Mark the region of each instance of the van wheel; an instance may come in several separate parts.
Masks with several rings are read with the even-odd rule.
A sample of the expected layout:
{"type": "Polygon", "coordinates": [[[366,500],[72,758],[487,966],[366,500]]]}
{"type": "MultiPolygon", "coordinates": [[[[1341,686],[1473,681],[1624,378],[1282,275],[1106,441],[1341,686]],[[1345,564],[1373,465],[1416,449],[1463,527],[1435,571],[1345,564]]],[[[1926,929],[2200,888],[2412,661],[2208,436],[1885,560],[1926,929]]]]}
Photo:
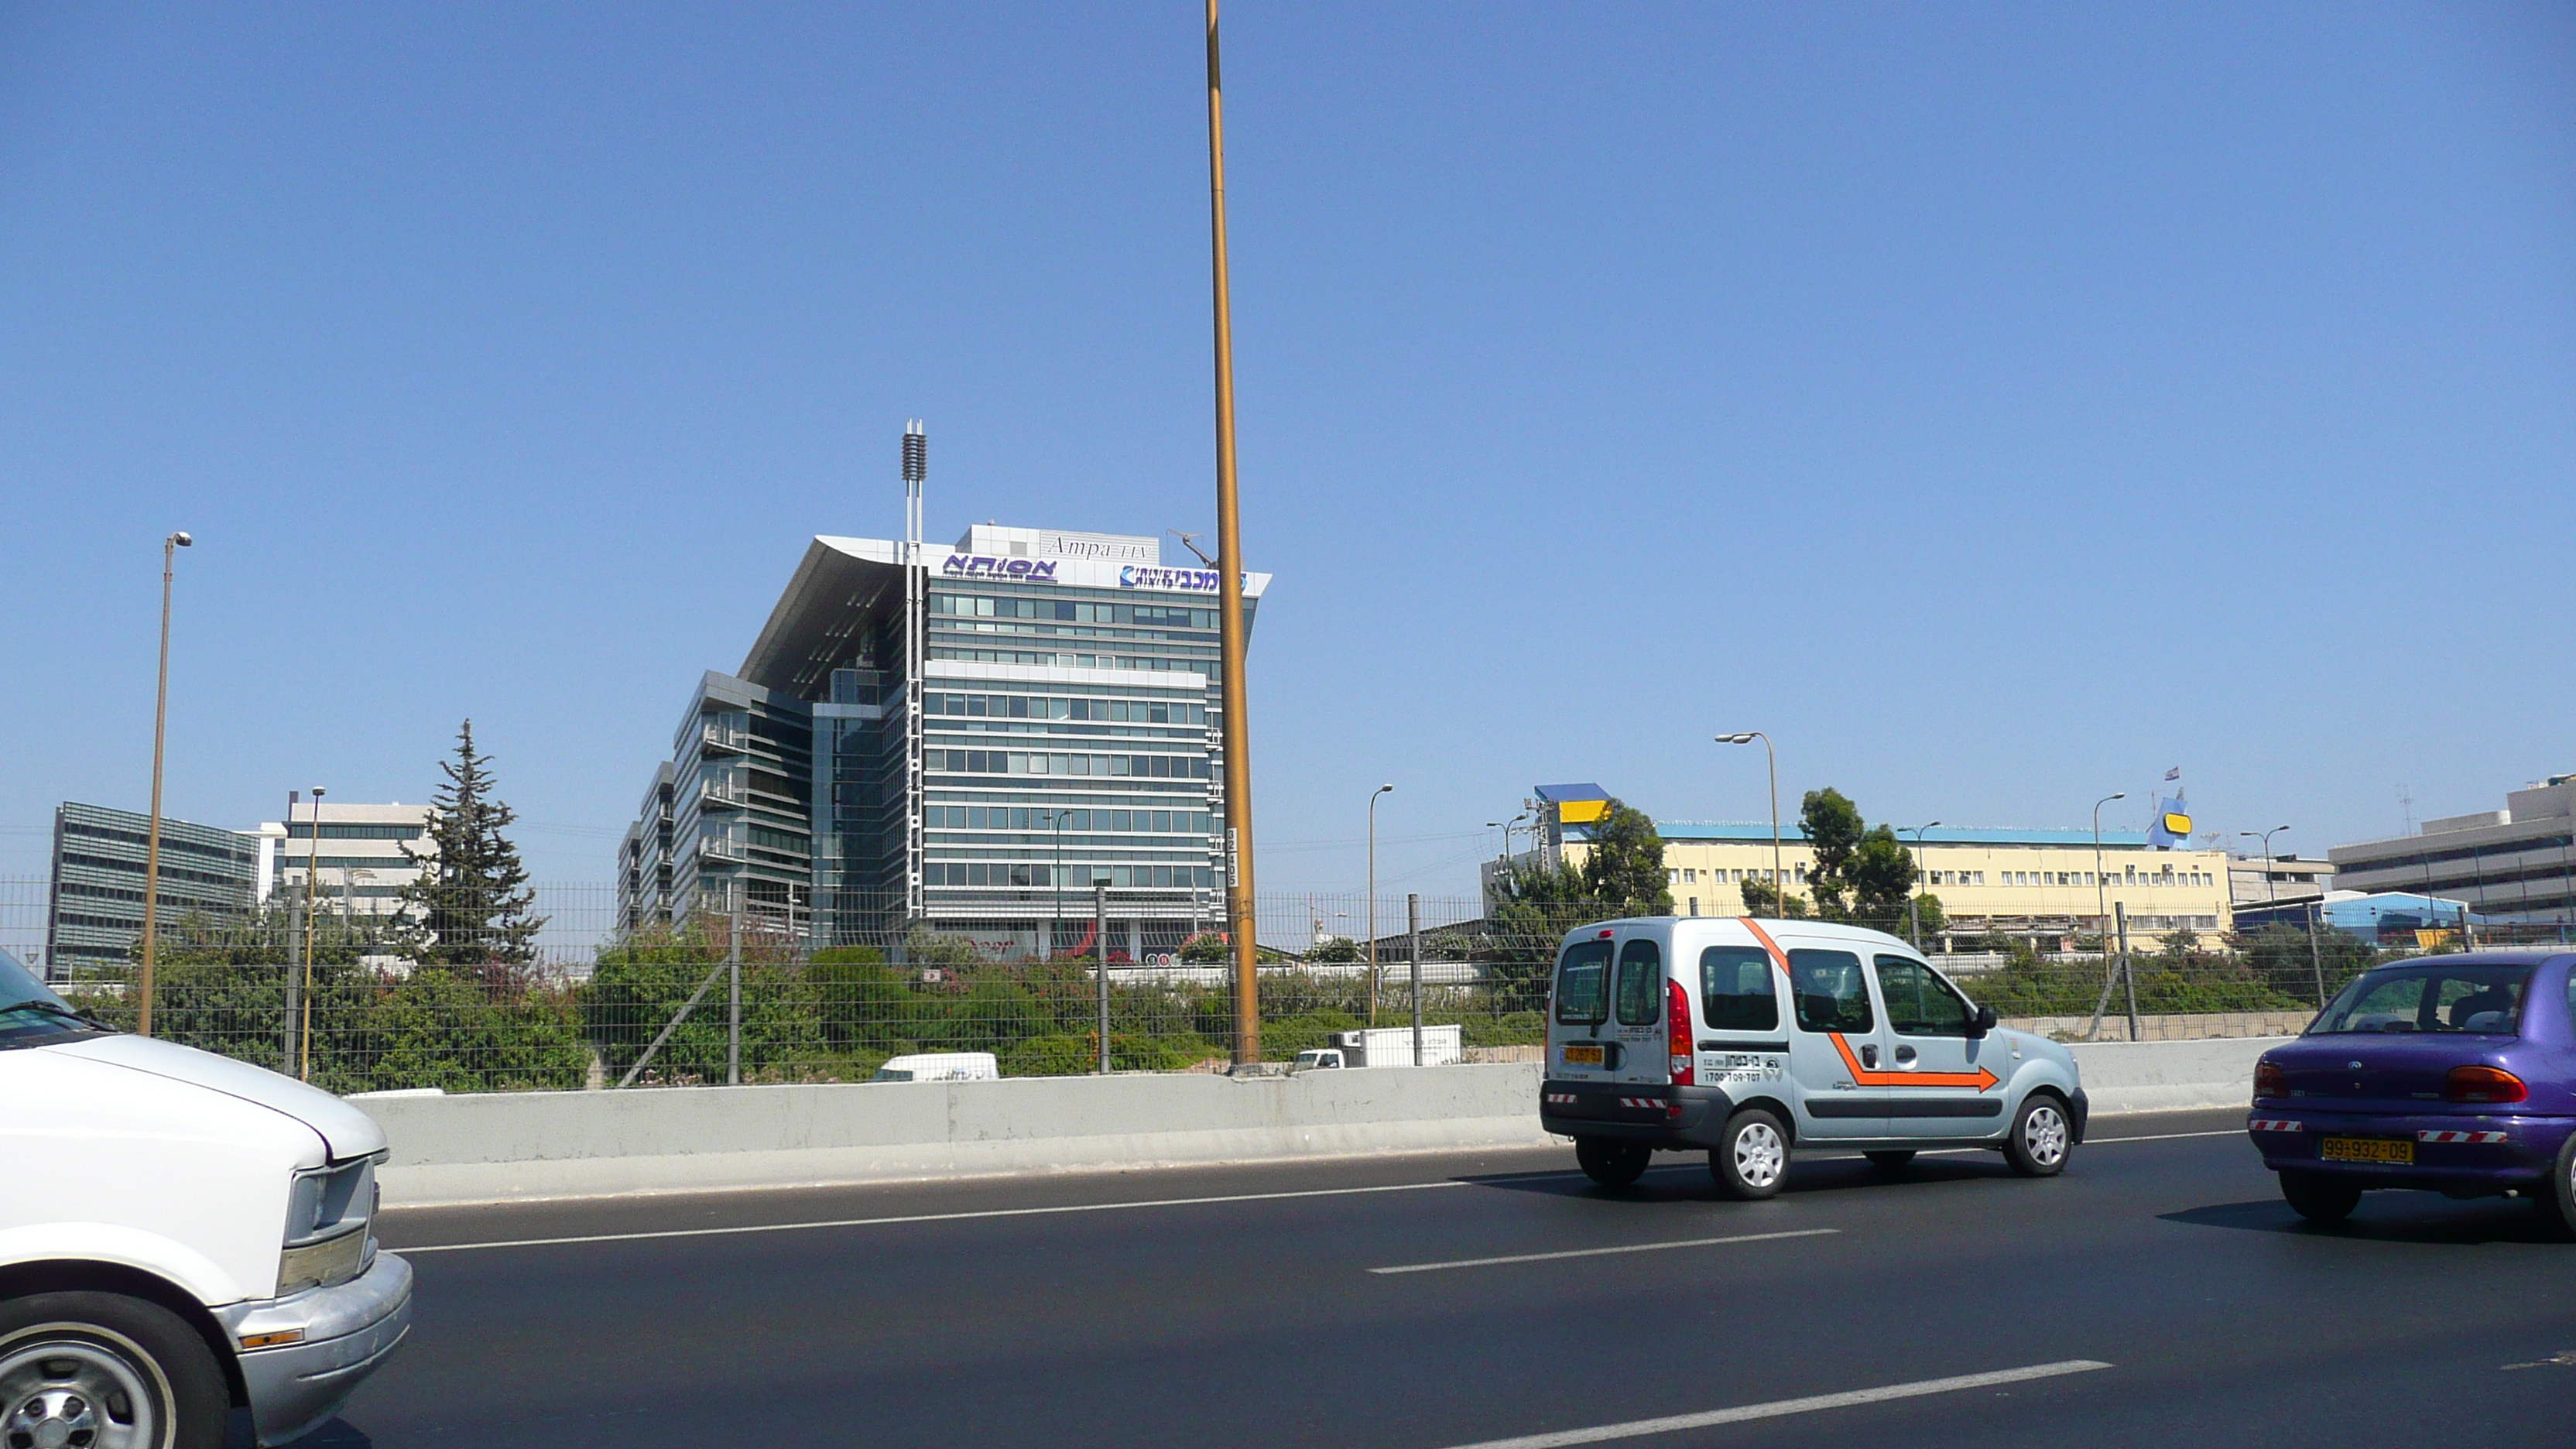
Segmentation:
{"type": "Polygon", "coordinates": [[[2286,1170],[2279,1173],[2279,1184],[2285,1201],[2304,1219],[2321,1224],[2339,1223],[2355,1209],[2362,1192],[2358,1186],[2306,1171],[2286,1170]]]}
{"type": "Polygon", "coordinates": [[[1725,1125],[1719,1145],[1710,1150],[1710,1171],[1724,1194],[1739,1200],[1768,1199],[1780,1190],[1790,1161],[1788,1136],[1773,1113],[1757,1108],[1749,1108],[1735,1114],[1725,1125]]]}
{"type": "Polygon", "coordinates": [[[2531,1190],[2543,1219],[2553,1235],[2563,1240],[2576,1240],[2576,1135],[2571,1135],[2558,1153],[2550,1180],[2535,1184],[2531,1190]]]}
{"type": "Polygon", "coordinates": [[[1579,1138],[1576,1143],[1578,1162],[1585,1174],[1598,1185],[1611,1188],[1624,1188],[1632,1185],[1640,1178],[1651,1162],[1651,1149],[1642,1145],[1597,1138],[1579,1138]]]}
{"type": "Polygon", "coordinates": [[[221,1449],[230,1407],[229,1389],[212,1352],[196,1331],[169,1310],[143,1300],[107,1293],[64,1291],[0,1302],[0,1440],[10,1444],[79,1446],[83,1449],[221,1449]]]}
{"type": "Polygon", "coordinates": [[[2014,1171],[2026,1177],[2054,1176],[2063,1170],[2072,1152],[2072,1131],[2060,1100],[2047,1092],[2034,1092],[2024,1100],[2004,1147],[2004,1155],[2014,1171]]]}
{"type": "Polygon", "coordinates": [[[1885,1170],[1894,1170],[1903,1168],[1910,1164],[1917,1154],[1915,1149],[1868,1150],[1863,1155],[1873,1166],[1885,1170]]]}

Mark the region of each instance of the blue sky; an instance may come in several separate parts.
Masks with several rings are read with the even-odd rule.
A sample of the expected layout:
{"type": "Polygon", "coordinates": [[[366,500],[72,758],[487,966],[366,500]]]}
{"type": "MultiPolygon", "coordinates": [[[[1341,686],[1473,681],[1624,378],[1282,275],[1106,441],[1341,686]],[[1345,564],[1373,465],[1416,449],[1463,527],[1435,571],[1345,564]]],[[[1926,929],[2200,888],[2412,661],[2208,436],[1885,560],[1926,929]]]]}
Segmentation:
{"type": "MultiPolygon", "coordinates": [[[[1251,655],[1261,884],[1284,892],[1355,884],[1366,793],[1384,780],[1382,885],[1456,895],[1530,783],[1593,778],[1660,816],[1763,816],[1759,753],[1711,745],[1718,729],[1770,730],[1787,794],[1834,783],[1876,820],[2059,826],[2181,764],[2206,829],[2292,825],[2284,851],[2396,832],[2405,785],[2418,818],[2494,807],[2529,778],[2576,769],[2568,545],[2576,502],[2576,11],[2554,6],[1237,6],[1227,16],[1230,163],[1246,554],[1277,577],[1251,655]]],[[[901,422],[929,420],[933,536],[979,519],[1148,533],[1209,526],[1212,507],[1201,54],[1194,6],[382,6],[9,7],[0,13],[0,566],[0,875],[40,872],[56,800],[142,807],[148,786],[158,539],[184,527],[167,808],[215,824],[272,819],[290,786],[355,800],[425,798],[458,719],[475,718],[543,879],[599,881],[698,670],[735,667],[811,533],[898,533],[901,422]]]]}

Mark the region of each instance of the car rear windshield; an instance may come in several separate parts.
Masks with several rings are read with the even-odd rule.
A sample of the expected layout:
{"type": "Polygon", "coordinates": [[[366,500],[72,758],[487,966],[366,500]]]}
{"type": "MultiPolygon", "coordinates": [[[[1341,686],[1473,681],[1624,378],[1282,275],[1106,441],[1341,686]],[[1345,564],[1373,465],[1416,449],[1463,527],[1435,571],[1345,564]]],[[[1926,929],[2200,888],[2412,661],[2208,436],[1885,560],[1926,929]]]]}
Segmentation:
{"type": "Polygon", "coordinates": [[[2307,1034],[2402,1033],[2518,1034],[2520,1010],[2533,968],[2525,965],[2493,964],[2446,965],[2417,962],[2367,972],[2349,985],[2317,1019],[2307,1034]]]}
{"type": "Polygon", "coordinates": [[[1556,1019],[1563,1024],[1590,1026],[1599,1025],[1607,1019],[1609,1002],[1608,971],[1613,944],[1606,940],[1591,940],[1567,947],[1559,968],[1556,992],[1556,1019]]]}

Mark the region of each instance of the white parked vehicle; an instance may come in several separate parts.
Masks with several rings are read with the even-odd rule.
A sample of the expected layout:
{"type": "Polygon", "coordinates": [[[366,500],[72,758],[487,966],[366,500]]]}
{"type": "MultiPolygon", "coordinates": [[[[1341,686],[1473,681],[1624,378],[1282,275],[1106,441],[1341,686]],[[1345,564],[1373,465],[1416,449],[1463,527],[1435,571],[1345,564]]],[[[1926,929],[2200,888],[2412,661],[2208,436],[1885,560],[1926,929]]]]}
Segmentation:
{"type": "Polygon", "coordinates": [[[1321,1069],[1344,1069],[1346,1065],[1344,1050],[1338,1048],[1312,1048],[1299,1051],[1290,1067],[1292,1074],[1321,1069]]]}
{"type": "MultiPolygon", "coordinates": [[[[1346,1053],[1346,1064],[1352,1067],[1416,1066],[1413,1028],[1407,1027],[1365,1028],[1335,1033],[1331,1040],[1346,1053]]],[[[1419,1065],[1430,1066],[1457,1064],[1463,1060],[1462,1027],[1454,1024],[1423,1027],[1419,1065]]]]}
{"type": "Polygon", "coordinates": [[[12,1449],[218,1449],[232,1409],[246,1407],[260,1443],[283,1444],[322,1424],[407,1335],[412,1315],[412,1271],[399,1256],[378,1251],[370,1229],[385,1138],[372,1119],[335,1097],[263,1069],[162,1041],[114,1032],[80,1016],[21,969],[0,961],[0,1347],[0,1444],[12,1449]]]}
{"type": "Polygon", "coordinates": [[[1000,1080],[996,1055],[988,1052],[901,1054],[886,1061],[870,1080],[877,1082],[927,1082],[1000,1080]]]}
{"type": "Polygon", "coordinates": [[[1998,1150],[2025,1176],[2055,1175],[2083,1138],[2088,1103],[2071,1052],[2046,1038],[1999,1027],[1992,1008],[1978,1008],[1910,946],[1886,933],[1814,921],[1665,917],[1602,922],[1568,933],[1561,947],[1552,995],[1540,1109],[1544,1130],[1575,1139],[1579,1164],[1597,1183],[1624,1187],[1644,1172],[1654,1151],[1706,1151],[1720,1189],[1742,1199],[1777,1193],[1796,1147],[1856,1148],[1881,1167],[1901,1166],[1926,1147],[1982,1146],[1998,1150]]]}

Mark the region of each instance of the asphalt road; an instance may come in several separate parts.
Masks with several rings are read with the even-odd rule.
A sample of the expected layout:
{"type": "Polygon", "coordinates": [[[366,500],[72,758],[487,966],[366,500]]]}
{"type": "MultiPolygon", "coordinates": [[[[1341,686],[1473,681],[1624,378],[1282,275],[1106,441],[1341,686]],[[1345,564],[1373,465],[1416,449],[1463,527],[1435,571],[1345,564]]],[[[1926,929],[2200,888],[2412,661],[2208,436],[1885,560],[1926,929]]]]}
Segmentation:
{"type": "Polygon", "coordinates": [[[1800,1157],[1788,1193],[1761,1205],[1719,1199],[1700,1159],[1671,1158],[1625,1195],[1593,1189],[1558,1149],[1257,1167],[389,1213],[380,1233],[418,1268],[417,1331],[319,1442],[381,1449],[705,1445],[1312,1446],[1439,1449],[1757,1406],[1767,1417],[1581,1440],[1667,1449],[1787,1443],[1827,1433],[1840,1445],[1979,1445],[2036,1434],[2088,1445],[2565,1443],[2576,1428],[2576,1246],[2548,1242],[2525,1204],[2375,1193],[2342,1229],[2310,1229],[2284,1208],[2230,1112],[2104,1120],[2061,1179],[2022,1181],[1990,1153],[1927,1157],[1893,1175],[1852,1158],[1800,1157]],[[2036,1368],[2048,1375],[1946,1390],[1937,1380],[2036,1368]],[[1784,1401],[1892,1388],[1907,1396],[1780,1408],[1784,1401]]]}

